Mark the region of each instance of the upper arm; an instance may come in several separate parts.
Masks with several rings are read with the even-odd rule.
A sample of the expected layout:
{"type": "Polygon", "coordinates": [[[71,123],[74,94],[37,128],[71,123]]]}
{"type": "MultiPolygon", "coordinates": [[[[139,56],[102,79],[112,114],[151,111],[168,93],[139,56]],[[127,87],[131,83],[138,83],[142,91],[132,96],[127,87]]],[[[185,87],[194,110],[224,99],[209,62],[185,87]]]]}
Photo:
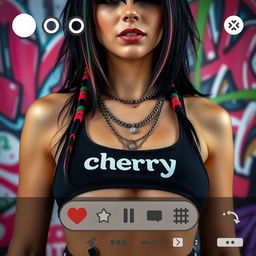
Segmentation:
{"type": "Polygon", "coordinates": [[[226,237],[235,237],[235,232],[233,216],[223,216],[223,213],[229,211],[233,211],[232,184],[233,184],[234,159],[233,144],[232,125],[229,113],[221,107],[211,102],[208,107],[205,108],[205,112],[208,112],[208,117],[206,117],[204,126],[207,133],[207,137],[208,153],[208,157],[205,163],[209,178],[209,196],[203,217],[200,221],[199,225],[201,237],[201,244],[202,256],[221,255],[230,255],[235,256],[240,255],[238,248],[217,248],[217,238],[226,237]]]}
{"type": "Polygon", "coordinates": [[[55,163],[50,153],[50,137],[49,133],[52,127],[53,120],[52,113],[53,109],[51,109],[50,104],[45,100],[39,99],[30,105],[25,117],[25,120],[20,139],[19,160],[19,172],[18,195],[20,197],[47,197],[51,196],[51,186],[53,171],[55,167],[55,163]]]}
{"type": "Polygon", "coordinates": [[[16,215],[14,233],[10,245],[8,255],[18,255],[27,254],[31,251],[35,252],[39,255],[44,255],[44,253],[53,204],[52,193],[52,183],[55,163],[49,151],[50,141],[49,132],[52,127],[54,119],[52,115],[53,109],[47,97],[36,100],[31,104],[26,113],[24,124],[21,135],[19,153],[19,177],[17,198],[16,211],[16,215]]]}
{"type": "Polygon", "coordinates": [[[232,197],[232,187],[234,164],[234,156],[233,145],[232,126],[231,119],[229,113],[224,109],[218,106],[212,111],[211,116],[211,121],[209,121],[207,129],[208,133],[208,146],[209,153],[208,158],[205,164],[206,168],[208,172],[210,182],[209,193],[209,197],[232,197]]]}

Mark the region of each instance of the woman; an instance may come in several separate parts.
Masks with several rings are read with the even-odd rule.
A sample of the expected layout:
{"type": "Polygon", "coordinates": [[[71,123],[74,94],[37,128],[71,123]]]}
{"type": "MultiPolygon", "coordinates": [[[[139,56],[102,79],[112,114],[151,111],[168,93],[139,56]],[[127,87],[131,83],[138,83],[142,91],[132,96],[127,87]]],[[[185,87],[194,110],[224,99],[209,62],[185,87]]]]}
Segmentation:
{"type": "Polygon", "coordinates": [[[206,204],[204,198],[232,197],[233,157],[232,131],[230,117],[224,109],[208,100],[193,87],[188,77],[188,62],[187,47],[190,43],[195,49],[196,32],[195,25],[186,0],[148,0],[142,1],[124,0],[90,0],[84,1],[68,0],[63,12],[65,37],[59,56],[57,64],[62,60],[66,60],[67,74],[65,83],[60,91],[36,100],[28,109],[21,138],[20,157],[20,174],[18,191],[17,214],[14,234],[9,250],[9,256],[24,255],[44,255],[47,235],[54,197],[60,207],[71,199],[95,197],[131,198],[176,197],[187,198],[194,202],[200,213],[200,223],[188,231],[172,232],[77,232],[63,228],[67,245],[64,254],[78,256],[93,255],[113,256],[118,255],[196,255],[193,245],[197,229],[199,228],[201,239],[201,255],[240,255],[236,248],[218,248],[215,241],[219,237],[235,237],[233,221],[222,216],[223,211],[232,210],[232,201],[210,200],[206,204]],[[105,173],[99,166],[94,168],[94,172],[89,172],[90,165],[81,166],[86,158],[99,156],[103,152],[114,159],[124,157],[152,164],[133,167],[128,173],[109,169],[105,173]],[[161,177],[159,166],[151,161],[155,157],[164,159],[173,158],[176,162],[176,169],[171,177],[161,177]],[[67,32],[67,24],[70,18],[75,16],[84,17],[85,32],[77,37],[67,32]],[[128,240],[129,246],[124,249],[119,249],[109,245],[109,240],[121,238],[128,240]],[[160,246],[143,247],[137,242],[143,239],[162,241],[160,246]],[[171,247],[173,237],[183,237],[185,246],[179,248],[171,247]],[[92,237],[96,237],[96,243],[90,249],[86,243],[92,237]],[[26,197],[42,198],[35,201],[26,197]]]}

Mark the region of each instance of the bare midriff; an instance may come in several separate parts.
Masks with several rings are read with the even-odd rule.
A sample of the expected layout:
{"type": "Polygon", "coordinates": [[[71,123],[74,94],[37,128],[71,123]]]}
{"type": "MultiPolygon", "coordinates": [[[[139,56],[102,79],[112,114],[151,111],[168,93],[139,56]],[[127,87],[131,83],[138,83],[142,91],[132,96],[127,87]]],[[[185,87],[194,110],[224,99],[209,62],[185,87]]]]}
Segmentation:
{"type": "MultiPolygon", "coordinates": [[[[179,256],[186,256],[191,252],[195,237],[198,225],[187,231],[122,231],[71,231],[63,227],[67,247],[71,254],[75,256],[87,256],[89,255],[87,251],[90,246],[86,242],[92,238],[96,238],[94,245],[100,252],[100,256],[139,256],[143,255],[152,256],[168,256],[172,255],[179,256]],[[183,238],[183,247],[173,247],[173,238],[178,237],[183,238]],[[111,240],[126,240],[127,244],[123,246],[121,245],[111,245],[111,240]],[[154,244],[141,245],[141,240],[158,241],[158,244],[154,245],[154,244]]],[[[135,188],[125,188],[119,189],[101,189],[88,192],[79,195],[74,198],[75,199],[94,197],[105,199],[106,197],[120,200],[122,199],[131,198],[135,199],[143,198],[143,200],[155,198],[183,198],[182,196],[169,192],[157,190],[135,188]]]]}

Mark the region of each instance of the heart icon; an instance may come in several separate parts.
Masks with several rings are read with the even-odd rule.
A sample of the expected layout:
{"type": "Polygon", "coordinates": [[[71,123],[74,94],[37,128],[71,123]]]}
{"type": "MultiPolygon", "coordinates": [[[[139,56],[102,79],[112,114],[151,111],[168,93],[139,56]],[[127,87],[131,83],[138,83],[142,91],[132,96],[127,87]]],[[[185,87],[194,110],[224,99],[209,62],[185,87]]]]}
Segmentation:
{"type": "Polygon", "coordinates": [[[74,208],[70,208],[67,213],[68,217],[75,223],[78,224],[83,220],[86,218],[87,214],[87,212],[85,208],[80,208],[78,209],[74,208]]]}

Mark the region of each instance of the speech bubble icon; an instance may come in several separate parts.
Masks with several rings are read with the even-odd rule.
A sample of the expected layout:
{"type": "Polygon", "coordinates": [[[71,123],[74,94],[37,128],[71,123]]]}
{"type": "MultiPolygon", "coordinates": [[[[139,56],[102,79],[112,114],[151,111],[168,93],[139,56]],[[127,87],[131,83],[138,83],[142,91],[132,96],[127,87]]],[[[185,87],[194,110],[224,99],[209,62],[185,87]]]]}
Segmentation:
{"type": "Polygon", "coordinates": [[[162,211],[160,210],[148,210],[147,213],[147,220],[150,221],[158,221],[162,220],[162,211]]]}

